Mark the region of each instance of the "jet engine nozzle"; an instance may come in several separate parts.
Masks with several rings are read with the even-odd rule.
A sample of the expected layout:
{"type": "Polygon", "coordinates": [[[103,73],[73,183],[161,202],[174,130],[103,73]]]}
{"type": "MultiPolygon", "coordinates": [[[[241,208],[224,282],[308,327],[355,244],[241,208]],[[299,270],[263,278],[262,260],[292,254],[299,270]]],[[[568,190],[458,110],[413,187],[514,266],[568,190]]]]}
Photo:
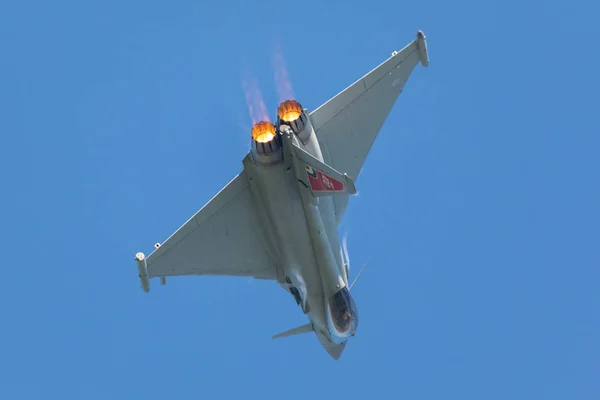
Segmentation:
{"type": "Polygon", "coordinates": [[[268,121],[262,121],[255,124],[251,130],[252,142],[252,154],[255,161],[256,162],[263,165],[268,165],[275,164],[282,160],[282,154],[281,137],[277,133],[275,126],[268,121]]]}
{"type": "Polygon", "coordinates": [[[277,112],[278,118],[277,125],[288,125],[296,135],[304,142],[308,140],[312,131],[310,124],[307,125],[308,118],[301,105],[297,100],[286,100],[279,105],[277,112]]]}
{"type": "Polygon", "coordinates": [[[260,143],[266,143],[272,140],[276,134],[275,126],[268,121],[261,121],[254,125],[251,132],[253,140],[260,143]]]}
{"type": "Polygon", "coordinates": [[[279,118],[284,121],[289,123],[294,121],[300,117],[303,113],[303,110],[301,104],[295,100],[286,100],[279,105],[277,112],[279,118]]]}

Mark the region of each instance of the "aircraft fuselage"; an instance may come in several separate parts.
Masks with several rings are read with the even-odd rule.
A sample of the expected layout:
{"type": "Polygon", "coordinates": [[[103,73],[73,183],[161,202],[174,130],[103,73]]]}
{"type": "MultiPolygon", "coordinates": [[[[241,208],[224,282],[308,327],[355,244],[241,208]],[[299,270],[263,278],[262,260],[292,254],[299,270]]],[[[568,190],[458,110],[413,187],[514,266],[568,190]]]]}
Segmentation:
{"type": "MultiPolygon", "coordinates": [[[[312,134],[304,142],[291,132],[281,134],[283,156],[280,162],[264,165],[255,162],[250,153],[243,162],[251,184],[256,206],[264,209],[261,214],[267,217],[260,222],[269,238],[272,252],[277,254],[279,268],[283,276],[279,283],[284,289],[292,294],[312,323],[313,329],[321,343],[332,357],[338,358],[344,348],[347,338],[354,335],[356,327],[356,320],[341,328],[335,321],[336,307],[332,298],[343,289],[345,297],[349,296],[347,274],[342,255],[334,206],[331,196],[313,196],[310,189],[296,177],[300,163],[294,163],[292,147],[293,143],[320,161],[324,161],[316,135],[312,134]]],[[[309,118],[305,129],[312,129],[309,118]]]]}

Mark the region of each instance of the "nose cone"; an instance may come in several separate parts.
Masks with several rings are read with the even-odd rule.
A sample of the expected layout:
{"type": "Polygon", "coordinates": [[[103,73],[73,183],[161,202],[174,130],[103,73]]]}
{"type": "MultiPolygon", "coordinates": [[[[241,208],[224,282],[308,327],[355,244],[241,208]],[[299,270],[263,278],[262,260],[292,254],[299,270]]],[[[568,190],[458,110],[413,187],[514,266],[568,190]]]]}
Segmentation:
{"type": "Polygon", "coordinates": [[[338,344],[331,343],[325,346],[324,347],[328,354],[335,360],[339,360],[345,348],[347,342],[342,342],[344,343],[338,344]]]}
{"type": "Polygon", "coordinates": [[[340,343],[335,343],[329,338],[325,335],[325,329],[315,329],[315,332],[318,339],[323,348],[334,360],[339,360],[346,346],[347,340],[340,343]]]}

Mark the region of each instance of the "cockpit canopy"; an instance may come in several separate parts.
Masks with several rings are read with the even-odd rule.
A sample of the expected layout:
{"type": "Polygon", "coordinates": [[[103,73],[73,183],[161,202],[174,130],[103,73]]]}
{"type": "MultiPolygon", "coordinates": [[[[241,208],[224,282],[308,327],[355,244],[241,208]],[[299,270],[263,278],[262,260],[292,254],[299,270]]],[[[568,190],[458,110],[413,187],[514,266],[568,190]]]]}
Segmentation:
{"type": "Polygon", "coordinates": [[[331,333],[340,338],[346,338],[354,335],[358,325],[358,314],[356,306],[347,287],[344,287],[330,297],[328,304],[330,324],[333,329],[331,333]]]}

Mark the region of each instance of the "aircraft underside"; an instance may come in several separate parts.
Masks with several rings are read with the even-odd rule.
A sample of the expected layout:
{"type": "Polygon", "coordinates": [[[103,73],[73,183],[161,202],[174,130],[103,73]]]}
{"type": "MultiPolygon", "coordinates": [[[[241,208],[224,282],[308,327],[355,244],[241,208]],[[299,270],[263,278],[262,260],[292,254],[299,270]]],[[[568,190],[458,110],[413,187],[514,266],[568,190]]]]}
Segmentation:
{"type": "Polygon", "coordinates": [[[275,281],[287,291],[309,319],[309,323],[274,336],[275,338],[313,332],[331,357],[339,360],[349,338],[357,334],[358,314],[348,280],[348,266],[344,264],[338,232],[338,225],[343,217],[350,196],[356,193],[355,181],[382,126],[413,70],[419,62],[426,67],[429,61],[425,36],[420,30],[416,39],[357,81],[311,112],[293,98],[283,102],[278,107],[276,122],[260,121],[251,128],[251,151],[242,159],[243,170],[164,242],[155,244],[155,250],[147,257],[141,252],[135,256],[142,288],[147,293],[150,289],[150,279],[159,278],[164,285],[168,276],[194,276],[203,275],[244,276],[275,281]]]}

